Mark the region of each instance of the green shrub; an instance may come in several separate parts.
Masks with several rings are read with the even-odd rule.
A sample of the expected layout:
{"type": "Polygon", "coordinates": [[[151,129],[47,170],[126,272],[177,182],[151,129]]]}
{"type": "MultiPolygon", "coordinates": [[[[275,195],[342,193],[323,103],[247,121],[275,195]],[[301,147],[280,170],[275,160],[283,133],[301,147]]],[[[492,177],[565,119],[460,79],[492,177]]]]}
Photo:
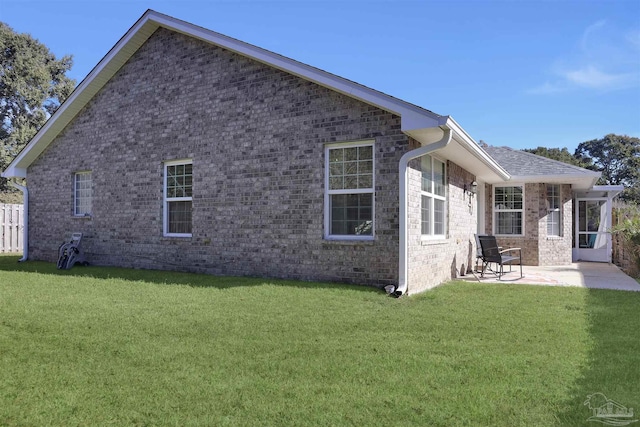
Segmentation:
{"type": "Polygon", "coordinates": [[[625,205],[617,209],[617,217],[618,221],[616,225],[611,228],[611,233],[615,235],[619,235],[624,243],[625,248],[632,255],[636,268],[635,275],[640,277],[640,206],[636,205],[625,205]]]}

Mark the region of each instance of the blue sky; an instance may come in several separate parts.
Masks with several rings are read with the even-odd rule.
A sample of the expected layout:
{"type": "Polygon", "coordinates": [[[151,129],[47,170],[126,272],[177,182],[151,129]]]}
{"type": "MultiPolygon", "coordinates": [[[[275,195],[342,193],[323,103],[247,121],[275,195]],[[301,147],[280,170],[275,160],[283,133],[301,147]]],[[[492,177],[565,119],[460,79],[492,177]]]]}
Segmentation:
{"type": "Polygon", "coordinates": [[[80,82],[148,7],[309,64],[445,115],[450,115],[477,140],[483,140],[492,145],[518,148],[567,147],[572,152],[580,142],[615,133],[640,137],[640,0],[576,1],[513,1],[291,0],[287,1],[255,0],[218,1],[104,0],[60,1],[0,0],[0,19],[19,32],[31,33],[58,56],[72,53],[75,62],[70,74],[80,82]]]}

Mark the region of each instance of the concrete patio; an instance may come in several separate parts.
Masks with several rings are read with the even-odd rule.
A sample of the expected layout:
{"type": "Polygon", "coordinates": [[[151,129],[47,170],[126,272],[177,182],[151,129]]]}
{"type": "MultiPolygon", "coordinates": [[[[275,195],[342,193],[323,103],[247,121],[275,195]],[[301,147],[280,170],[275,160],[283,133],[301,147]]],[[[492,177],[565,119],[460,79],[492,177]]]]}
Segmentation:
{"type": "Polygon", "coordinates": [[[491,272],[486,272],[483,278],[479,273],[470,273],[463,277],[464,280],[486,283],[512,283],[555,286],[572,286],[599,289],[606,289],[632,291],[640,291],[640,283],[627,275],[614,264],[590,262],[580,262],[562,266],[523,266],[523,278],[520,278],[519,266],[513,266],[513,271],[505,273],[500,280],[491,272]]]}

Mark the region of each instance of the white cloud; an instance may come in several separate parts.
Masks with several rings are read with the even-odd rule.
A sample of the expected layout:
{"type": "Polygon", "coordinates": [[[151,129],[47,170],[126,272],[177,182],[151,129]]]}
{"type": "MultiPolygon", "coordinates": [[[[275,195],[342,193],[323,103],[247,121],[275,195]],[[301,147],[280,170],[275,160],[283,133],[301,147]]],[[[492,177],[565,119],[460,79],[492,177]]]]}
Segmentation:
{"type": "Polygon", "coordinates": [[[637,83],[638,76],[631,73],[608,73],[600,70],[595,66],[589,65],[583,68],[565,72],[563,77],[569,82],[581,87],[587,88],[607,90],[612,90],[624,88],[631,86],[637,83]]]}
{"type": "Polygon", "coordinates": [[[550,83],[548,81],[541,85],[527,90],[526,93],[531,94],[537,95],[541,95],[552,94],[562,92],[567,90],[566,85],[562,85],[558,83],[550,83]]]}
{"type": "Polygon", "coordinates": [[[589,49],[590,36],[599,29],[605,26],[606,22],[604,19],[593,24],[586,28],[582,35],[580,44],[583,51],[588,51],[589,49]]]}
{"type": "Polygon", "coordinates": [[[614,26],[603,20],[586,27],[579,40],[579,51],[573,53],[569,52],[561,59],[557,60],[550,70],[552,78],[540,85],[526,91],[527,93],[539,95],[552,94],[572,90],[587,90],[612,91],[640,86],[640,30],[635,30],[624,33],[614,26]]]}

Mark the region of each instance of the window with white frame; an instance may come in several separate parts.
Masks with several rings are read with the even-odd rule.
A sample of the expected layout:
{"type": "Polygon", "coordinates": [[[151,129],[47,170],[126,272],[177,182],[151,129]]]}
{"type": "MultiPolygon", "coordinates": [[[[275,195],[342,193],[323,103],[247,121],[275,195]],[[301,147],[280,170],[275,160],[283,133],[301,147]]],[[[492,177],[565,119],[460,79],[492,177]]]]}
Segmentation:
{"type": "Polygon", "coordinates": [[[494,234],[499,235],[523,235],[524,205],[524,188],[521,184],[514,186],[494,186],[494,234]]]}
{"type": "Polygon", "coordinates": [[[92,212],[92,176],[91,171],[84,171],[75,173],[74,178],[74,216],[89,216],[92,212]]]}
{"type": "Polygon", "coordinates": [[[557,184],[548,184],[546,188],[547,190],[547,236],[561,236],[561,187],[557,184]]]}
{"type": "Polygon", "coordinates": [[[447,195],[446,176],[446,167],[445,163],[429,155],[421,156],[421,169],[422,173],[421,188],[421,234],[425,236],[444,237],[446,233],[446,199],[447,195]]]}
{"type": "Polygon", "coordinates": [[[192,235],[192,160],[181,160],[177,161],[165,162],[164,167],[164,236],[188,237],[192,235]]]}
{"type": "Polygon", "coordinates": [[[363,239],[373,239],[374,221],[374,158],[373,141],[353,143],[335,144],[326,147],[325,156],[326,160],[325,211],[325,237],[330,238],[363,239]]]}

